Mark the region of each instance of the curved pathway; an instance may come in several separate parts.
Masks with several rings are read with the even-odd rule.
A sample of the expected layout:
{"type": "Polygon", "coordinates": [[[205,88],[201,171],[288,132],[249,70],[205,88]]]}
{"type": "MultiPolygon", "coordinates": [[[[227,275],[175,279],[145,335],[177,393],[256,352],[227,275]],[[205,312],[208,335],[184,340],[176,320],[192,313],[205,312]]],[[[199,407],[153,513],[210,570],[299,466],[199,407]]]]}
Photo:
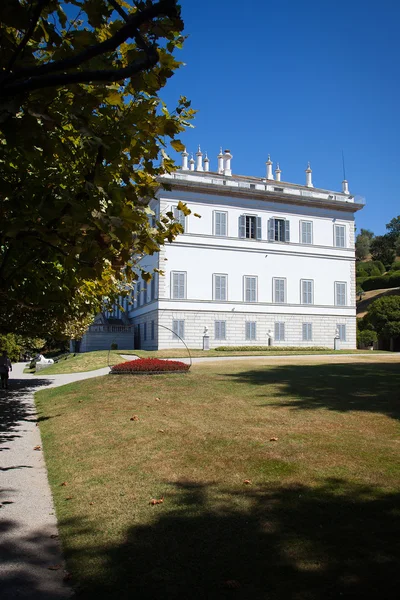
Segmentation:
{"type": "Polygon", "coordinates": [[[71,589],[64,579],[66,574],[57,533],[57,523],[42,450],[33,450],[37,446],[41,447],[41,440],[33,397],[35,392],[41,389],[55,387],[81,380],[108,374],[109,367],[94,371],[74,374],[46,376],[40,372],[39,376],[23,373],[26,363],[18,363],[13,366],[8,391],[0,389],[0,596],[2,600],[20,599],[39,600],[59,600],[71,597],[71,589]]]}

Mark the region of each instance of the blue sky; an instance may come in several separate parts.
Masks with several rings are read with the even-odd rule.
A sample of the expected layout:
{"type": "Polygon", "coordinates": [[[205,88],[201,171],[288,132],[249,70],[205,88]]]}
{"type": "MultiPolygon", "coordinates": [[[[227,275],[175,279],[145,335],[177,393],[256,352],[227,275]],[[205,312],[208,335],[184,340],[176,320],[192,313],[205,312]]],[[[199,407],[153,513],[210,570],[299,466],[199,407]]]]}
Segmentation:
{"type": "Polygon", "coordinates": [[[304,183],[307,160],[311,162],[314,186],[340,190],[343,177],[342,149],[345,157],[346,173],[351,193],[366,197],[367,206],[357,214],[357,228],[368,228],[379,234],[385,233],[385,224],[400,213],[400,195],[398,191],[398,173],[400,165],[400,92],[399,69],[400,64],[399,3],[395,0],[337,0],[333,3],[326,0],[282,0],[273,2],[226,0],[182,0],[182,13],[188,38],[178,58],[187,64],[170,81],[162,95],[171,108],[180,94],[186,95],[198,111],[194,129],[181,136],[189,151],[196,151],[198,143],[207,151],[214,171],[219,147],[229,148],[233,155],[232,168],[235,173],[264,176],[268,152],[274,162],[279,161],[284,181],[304,183]]]}

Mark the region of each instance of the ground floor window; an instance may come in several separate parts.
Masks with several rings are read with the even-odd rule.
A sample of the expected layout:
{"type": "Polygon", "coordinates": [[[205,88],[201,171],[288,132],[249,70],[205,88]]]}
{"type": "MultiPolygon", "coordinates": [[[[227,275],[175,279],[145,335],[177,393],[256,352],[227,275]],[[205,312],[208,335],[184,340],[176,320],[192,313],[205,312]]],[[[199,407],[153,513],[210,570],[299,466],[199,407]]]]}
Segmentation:
{"type": "Polygon", "coordinates": [[[339,338],[342,341],[346,341],[346,325],[344,324],[337,324],[337,330],[339,338]]]}
{"type": "Polygon", "coordinates": [[[283,322],[276,322],[275,325],[275,341],[285,341],[285,323],[283,322]]]}
{"type": "Polygon", "coordinates": [[[312,341],[312,323],[303,323],[302,328],[302,337],[303,341],[312,341]]]}
{"type": "Polygon", "coordinates": [[[184,329],[185,321],[183,320],[173,320],[172,325],[173,335],[173,339],[178,339],[180,338],[184,339],[184,333],[185,335],[184,329]]]}
{"type": "Polygon", "coordinates": [[[225,340],[226,338],[226,321],[215,321],[215,339],[218,340],[225,340]]]}
{"type": "Polygon", "coordinates": [[[151,321],[151,340],[154,340],[155,338],[155,325],[154,321],[155,320],[151,321]]]}
{"type": "Polygon", "coordinates": [[[249,341],[253,341],[256,340],[256,322],[251,321],[247,321],[245,325],[245,339],[249,341]]]}

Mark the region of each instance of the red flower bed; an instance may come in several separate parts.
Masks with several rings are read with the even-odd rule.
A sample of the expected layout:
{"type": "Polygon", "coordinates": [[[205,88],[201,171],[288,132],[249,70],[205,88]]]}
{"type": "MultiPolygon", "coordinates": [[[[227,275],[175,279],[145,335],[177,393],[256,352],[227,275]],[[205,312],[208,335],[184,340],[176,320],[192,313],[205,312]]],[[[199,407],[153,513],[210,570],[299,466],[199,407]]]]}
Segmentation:
{"type": "Polygon", "coordinates": [[[111,368],[111,373],[124,373],[147,372],[168,372],[175,371],[173,372],[181,371],[185,372],[189,370],[190,366],[180,361],[164,360],[153,358],[143,358],[122,363],[115,365],[111,368]]]}

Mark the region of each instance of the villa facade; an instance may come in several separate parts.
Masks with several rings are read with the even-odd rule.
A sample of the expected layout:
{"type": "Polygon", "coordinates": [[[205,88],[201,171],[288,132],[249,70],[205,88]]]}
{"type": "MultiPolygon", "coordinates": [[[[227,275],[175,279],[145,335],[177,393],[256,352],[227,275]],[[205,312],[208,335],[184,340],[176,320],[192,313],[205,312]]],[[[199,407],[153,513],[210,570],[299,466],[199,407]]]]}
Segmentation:
{"type": "Polygon", "coordinates": [[[166,244],[157,255],[144,257],[143,263],[147,270],[160,269],[164,274],[155,276],[150,285],[138,280],[132,304],[125,302],[125,312],[117,309],[106,317],[123,326],[125,340],[131,337],[130,347],[152,350],[179,347],[184,343],[190,348],[229,346],[316,346],[349,349],[356,348],[356,303],[354,215],[364,205],[349,192],[347,180],[342,182],[342,192],[314,188],[311,167],[307,167],[305,186],[282,181],[279,165],[274,169],[268,156],[265,178],[234,175],[231,169],[232,156],[228,149],[218,155],[218,169],[210,172],[208,159],[200,150],[189,161],[186,151],[182,154],[182,168],[173,174],[162,177],[156,199],[150,205],[157,219],[164,213],[172,211],[185,230],[172,244],[166,244]],[[193,213],[186,218],[176,207],[180,201],[186,203],[193,213]],[[162,187],[168,183],[168,191],[162,187]]]}

